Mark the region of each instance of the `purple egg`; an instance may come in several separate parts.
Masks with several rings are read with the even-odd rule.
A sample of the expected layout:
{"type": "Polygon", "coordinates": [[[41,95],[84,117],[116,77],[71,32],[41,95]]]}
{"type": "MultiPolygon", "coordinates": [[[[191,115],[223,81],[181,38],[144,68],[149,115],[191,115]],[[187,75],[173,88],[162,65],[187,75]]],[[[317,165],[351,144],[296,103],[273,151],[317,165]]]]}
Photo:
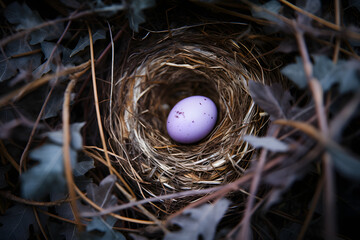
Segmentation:
{"type": "Polygon", "coordinates": [[[180,101],[173,107],[168,116],[167,121],[167,130],[170,137],[177,142],[185,144],[189,144],[194,143],[199,141],[208,135],[213,129],[217,120],[217,108],[213,101],[207,97],[201,96],[191,96],[180,101]]]}

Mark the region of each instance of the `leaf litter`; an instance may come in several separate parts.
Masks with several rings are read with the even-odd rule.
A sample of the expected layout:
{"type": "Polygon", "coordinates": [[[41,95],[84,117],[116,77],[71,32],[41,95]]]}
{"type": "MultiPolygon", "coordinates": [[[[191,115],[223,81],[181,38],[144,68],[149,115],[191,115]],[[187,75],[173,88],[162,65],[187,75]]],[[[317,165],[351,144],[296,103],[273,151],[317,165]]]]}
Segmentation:
{"type": "MultiPolygon", "coordinates": [[[[358,149],[344,144],[346,136],[353,142],[359,142],[359,125],[354,123],[359,117],[355,114],[349,115],[345,125],[337,133],[337,138],[331,139],[336,145],[322,145],[319,152],[312,148],[321,144],[298,129],[278,126],[273,122],[280,119],[300,121],[315,127],[321,135],[316,122],[317,116],[313,99],[318,97],[311,94],[309,83],[304,70],[304,61],[297,51],[297,45],[288,19],[305,33],[312,67],[312,76],[317,79],[324,93],[327,108],[341,97],[340,107],[332,111],[326,119],[330,124],[334,119],[339,120],[340,109],[350,108],[348,99],[353,99],[360,90],[359,61],[345,52],[359,53],[358,44],[359,40],[357,27],[347,25],[352,10],[359,11],[358,1],[349,1],[349,5],[343,5],[342,11],[346,12],[341,33],[352,34],[341,36],[322,11],[328,7],[324,1],[298,1],[302,10],[313,15],[301,13],[285,1],[268,1],[262,5],[247,4],[253,17],[267,20],[273,24],[261,26],[264,32],[285,35],[281,44],[291,46],[292,63],[284,62],[281,68],[281,73],[296,85],[309,101],[299,104],[298,97],[292,95],[294,88],[290,91],[279,84],[264,85],[249,81],[250,93],[254,101],[269,117],[269,127],[264,136],[247,136],[243,139],[259,150],[259,154],[254,157],[252,166],[256,166],[256,160],[264,150],[268,150],[266,164],[274,164],[261,174],[261,181],[271,189],[261,202],[265,203],[265,210],[271,211],[270,205],[278,210],[271,213],[281,215],[282,211],[295,215],[294,207],[296,202],[293,198],[302,194],[294,191],[291,186],[309,176],[322,177],[324,168],[319,164],[323,150],[329,153],[339,178],[345,178],[356,183],[359,179],[360,164],[358,149]],[[334,59],[332,44],[334,38],[341,39],[339,59],[334,59]],[[330,45],[319,49],[319,43],[315,37],[329,41],[330,45]],[[286,200],[287,193],[292,198],[291,204],[286,200]],[[325,25],[328,31],[322,31],[325,25]]],[[[58,38],[64,29],[63,23],[37,29],[39,25],[46,23],[42,10],[36,11],[25,3],[14,2],[7,6],[4,16],[15,33],[32,29],[26,36],[15,39],[4,47],[0,57],[0,84],[10,88],[0,91],[12,91],[11,87],[33,80],[30,76],[45,75],[50,72],[55,72],[64,65],[75,65],[86,61],[81,53],[90,45],[89,38],[83,31],[76,39],[66,38],[64,43],[59,44],[55,53],[50,60],[50,55],[56,43],[51,41],[58,38]]],[[[37,146],[29,153],[32,161],[27,163],[28,170],[20,175],[20,186],[23,198],[44,201],[49,197],[51,201],[67,198],[62,151],[62,130],[46,132],[42,126],[36,136],[37,146]]],[[[119,204],[120,198],[115,192],[117,177],[98,171],[91,178],[85,175],[99,163],[91,158],[83,158],[83,140],[80,131],[84,126],[83,122],[71,124],[71,158],[76,185],[95,203],[104,209],[119,204]]],[[[182,239],[186,236],[190,239],[214,239],[216,235],[216,228],[229,208],[230,202],[223,198],[212,204],[206,203],[196,207],[185,209],[169,220],[169,223],[178,227],[178,231],[165,232],[164,239],[182,239]]],[[[124,233],[113,229],[122,224],[116,219],[107,215],[92,217],[89,222],[82,222],[87,225],[83,234],[78,236],[76,226],[70,223],[40,220],[52,236],[60,234],[68,239],[125,239],[124,233]]],[[[157,5],[154,0],[141,0],[116,4],[100,1],[82,4],[83,1],[69,0],[59,1],[71,10],[84,6],[96,12],[103,12],[99,16],[110,19],[116,12],[125,10],[131,30],[138,32],[145,30],[140,26],[147,21],[145,12],[157,5]]],[[[0,234],[11,239],[26,239],[29,235],[30,229],[39,230],[34,210],[39,208],[12,202],[7,204],[5,214],[0,217],[0,234]]],[[[1,149],[2,159],[9,162],[0,168],[0,187],[7,190],[16,185],[18,181],[10,179],[17,163],[10,158],[19,155],[18,149],[9,147],[10,157],[1,149]]],[[[51,99],[41,120],[47,128],[59,117],[63,102],[62,88],[58,87],[51,99]]],[[[1,125],[7,130],[15,131],[14,124],[30,128],[31,124],[4,116],[11,112],[1,109],[1,125]]],[[[299,231],[306,231],[291,222],[279,228],[277,237],[299,236],[299,231]]],[[[54,213],[66,219],[74,219],[69,203],[64,203],[54,207],[54,213]]],[[[106,32],[96,24],[92,41],[106,39],[106,32]]],[[[80,211],[98,212],[82,201],[78,200],[80,211]]],[[[350,205],[359,205],[359,199],[353,197],[341,199],[350,205]]],[[[10,134],[0,134],[6,146],[11,146],[10,134]]],[[[326,216],[323,204],[319,202],[318,215],[326,216]]],[[[263,236],[271,236],[270,232],[263,226],[263,236]]],[[[306,216],[300,214],[295,217],[303,222],[306,216]]],[[[15,110],[30,115],[23,107],[15,110]]],[[[208,7],[215,7],[214,1],[208,1],[208,7]]],[[[254,168],[250,167],[244,174],[251,174],[254,168]]],[[[140,237],[150,240],[151,233],[140,237]]],[[[351,233],[339,232],[351,238],[351,233]]],[[[274,221],[272,230],[278,227],[274,221]]],[[[215,9],[223,10],[221,4],[215,9]]],[[[255,211],[253,218],[257,217],[259,213],[255,211]]],[[[307,207],[304,212],[312,212],[307,207]]],[[[44,215],[40,213],[40,218],[44,220],[44,215]]],[[[252,227],[258,227],[257,221],[252,227]]],[[[42,208],[45,212],[50,209],[42,208]]],[[[233,232],[238,230],[236,225],[233,232]]],[[[13,107],[10,103],[7,108],[13,107]]]]}

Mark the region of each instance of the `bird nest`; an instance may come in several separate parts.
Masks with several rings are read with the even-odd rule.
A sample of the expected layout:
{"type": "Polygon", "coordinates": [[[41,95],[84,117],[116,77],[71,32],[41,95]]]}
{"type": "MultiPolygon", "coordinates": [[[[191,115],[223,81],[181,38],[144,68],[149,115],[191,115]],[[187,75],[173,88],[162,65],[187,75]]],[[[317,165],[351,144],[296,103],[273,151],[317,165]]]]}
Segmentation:
{"type": "Polygon", "coordinates": [[[122,60],[121,69],[113,80],[112,90],[110,95],[112,102],[105,121],[111,147],[117,156],[113,165],[118,165],[129,179],[143,191],[152,196],[168,192],[173,192],[190,189],[200,189],[233,181],[241,176],[248,165],[254,150],[243,138],[246,134],[258,135],[266,124],[266,117],[253,102],[248,89],[249,80],[263,83],[277,81],[277,77],[274,71],[270,74],[265,73],[262,64],[266,64],[266,58],[261,56],[261,50],[254,40],[237,33],[238,40],[219,32],[206,33],[194,29],[174,31],[170,34],[160,34],[135,43],[129,47],[129,54],[122,60]],[[218,116],[215,128],[205,139],[198,143],[189,145],[176,143],[168,135],[166,129],[166,118],[172,107],[180,100],[191,95],[200,95],[212,98],[218,109],[218,116]]]}

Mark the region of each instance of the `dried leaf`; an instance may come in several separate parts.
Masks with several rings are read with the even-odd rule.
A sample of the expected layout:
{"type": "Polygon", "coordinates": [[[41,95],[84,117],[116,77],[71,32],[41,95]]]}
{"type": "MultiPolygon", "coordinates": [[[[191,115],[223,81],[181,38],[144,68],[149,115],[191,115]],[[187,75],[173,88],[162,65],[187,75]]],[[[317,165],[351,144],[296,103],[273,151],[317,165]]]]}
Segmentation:
{"type": "MultiPolygon", "coordinates": [[[[17,25],[16,30],[22,30],[32,28],[42,23],[44,22],[38,13],[38,12],[33,10],[28,7],[26,3],[24,3],[21,5],[17,2],[12,2],[6,9],[4,14],[7,20],[11,23],[17,25]]],[[[31,32],[30,36],[31,36],[30,44],[35,45],[33,44],[41,43],[46,37],[48,33],[45,29],[38,29],[38,30],[31,32]]]]}
{"type": "MultiPolygon", "coordinates": [[[[71,147],[75,149],[76,150],[81,150],[83,145],[82,142],[82,137],[80,132],[81,128],[86,124],[83,122],[79,122],[81,123],[75,123],[71,124],[70,128],[71,136],[71,147]]],[[[51,141],[60,145],[64,144],[63,143],[63,132],[61,131],[54,131],[56,132],[51,132],[47,133],[47,135],[51,141]]]]}
{"type": "MultiPolygon", "coordinates": [[[[62,109],[64,96],[64,88],[61,86],[57,87],[56,86],[54,90],[53,90],[48,102],[46,106],[45,107],[44,112],[41,118],[42,120],[58,116],[62,109]]],[[[75,95],[73,93],[71,96],[72,100],[73,99],[75,95]]]]}
{"type": "Polygon", "coordinates": [[[1,52],[0,63],[0,82],[8,79],[14,76],[17,72],[17,70],[33,70],[39,66],[41,62],[41,53],[32,54],[28,56],[19,57],[13,58],[9,58],[16,55],[20,55],[25,53],[30,52],[36,49],[28,44],[24,39],[19,39],[11,42],[6,46],[5,51],[5,57],[1,52]]]}
{"type": "Polygon", "coordinates": [[[292,64],[290,64],[288,65],[281,70],[281,73],[291,80],[292,81],[300,88],[305,88],[307,85],[307,81],[304,70],[304,66],[301,57],[298,56],[295,58],[296,62],[292,64]]]}
{"type": "MultiPolygon", "coordinates": [[[[40,163],[27,171],[21,175],[22,185],[22,194],[24,198],[31,199],[40,199],[50,193],[51,189],[55,189],[61,192],[65,190],[65,183],[63,161],[63,155],[62,146],[57,145],[53,144],[45,144],[39,148],[34,150],[30,153],[30,158],[40,161],[40,163]]],[[[73,162],[76,157],[76,152],[71,151],[71,158],[73,162]]]]}
{"type": "Polygon", "coordinates": [[[36,219],[32,208],[28,206],[17,204],[7,210],[3,216],[0,216],[0,222],[2,225],[0,228],[0,233],[1,239],[8,240],[19,240],[24,239],[24,240],[29,238],[29,229],[30,225],[37,227],[36,219]]]}
{"type": "Polygon", "coordinates": [[[153,7],[156,4],[154,0],[133,0],[129,2],[128,10],[128,14],[129,24],[131,28],[132,29],[136,32],[138,32],[139,25],[145,22],[146,21],[145,16],[143,12],[145,9],[153,7]]]}
{"type": "Polygon", "coordinates": [[[81,3],[76,0],[60,0],[60,2],[64,4],[66,6],[70,7],[74,9],[77,9],[81,7],[81,3]]]}
{"type": "Polygon", "coordinates": [[[339,60],[337,64],[332,66],[332,67],[322,78],[318,78],[322,86],[325,91],[329,90],[333,85],[338,84],[339,86],[340,93],[354,92],[360,89],[360,82],[359,71],[360,65],[358,62],[352,61],[339,60]]]}
{"type": "Polygon", "coordinates": [[[199,239],[210,240],[214,238],[216,227],[219,222],[222,218],[226,211],[230,203],[227,199],[221,199],[214,204],[204,204],[197,208],[190,209],[184,210],[182,214],[170,220],[170,223],[177,225],[182,229],[176,232],[169,232],[165,235],[164,240],[172,240],[195,239],[199,239]]]}
{"type": "Polygon", "coordinates": [[[345,177],[359,181],[360,181],[360,158],[354,156],[350,153],[346,151],[342,148],[338,146],[329,146],[328,145],[327,150],[330,154],[334,164],[336,170],[345,177]]]}
{"type": "MultiPolygon", "coordinates": [[[[278,14],[282,8],[281,4],[277,1],[275,0],[271,0],[260,6],[263,8],[273,13],[278,14]]],[[[252,9],[252,15],[257,18],[260,18],[268,20],[272,22],[278,22],[279,20],[274,16],[264,11],[259,11],[252,9]]]]}
{"type": "Polygon", "coordinates": [[[119,232],[112,229],[113,226],[116,221],[116,219],[110,216],[107,216],[105,221],[103,218],[99,217],[94,217],[92,221],[87,225],[86,232],[83,232],[79,234],[80,239],[89,240],[125,240],[126,238],[119,232]],[[100,231],[103,234],[99,234],[100,231]]]}
{"type": "MultiPolygon", "coordinates": [[[[120,239],[122,240],[126,238],[120,233],[112,229],[117,219],[110,216],[106,216],[105,218],[99,217],[93,217],[91,222],[87,225],[86,232],[81,233],[80,239],[120,239]],[[103,233],[101,236],[97,235],[93,232],[94,230],[99,231],[103,233]]],[[[115,195],[111,194],[116,181],[116,175],[109,175],[102,180],[98,186],[93,183],[88,184],[86,188],[86,192],[88,197],[96,204],[102,208],[113,206],[117,203],[117,199],[115,195]]],[[[79,204],[80,212],[95,211],[94,209],[90,209],[90,207],[85,205],[79,204]]]]}
{"type": "Polygon", "coordinates": [[[253,81],[249,81],[250,90],[250,94],[252,98],[256,104],[270,115],[270,120],[274,120],[282,118],[288,118],[289,113],[291,109],[291,103],[292,97],[289,92],[282,89],[281,85],[276,83],[271,86],[269,86],[259,83],[253,81]]]}
{"type": "MultiPolygon", "coordinates": [[[[339,89],[341,93],[345,93],[351,91],[357,91],[360,87],[360,79],[358,75],[359,63],[352,61],[339,60],[337,64],[333,64],[332,60],[326,56],[322,55],[313,55],[314,62],[313,67],[313,76],[319,80],[324,90],[327,91],[335,84],[339,84],[339,89]]],[[[283,74],[296,84],[300,88],[305,88],[307,85],[307,80],[304,72],[304,68],[302,60],[300,57],[296,57],[296,62],[288,65],[281,70],[282,75],[283,74]]]]}
{"type": "Polygon", "coordinates": [[[5,173],[10,169],[9,166],[0,166],[0,189],[3,188],[7,187],[8,185],[5,177],[5,173]]]}
{"type": "Polygon", "coordinates": [[[249,135],[247,135],[242,138],[253,146],[253,147],[258,148],[264,148],[273,152],[287,152],[289,149],[288,145],[273,137],[260,137],[249,135]]]}
{"type": "Polygon", "coordinates": [[[4,81],[10,78],[16,74],[16,68],[12,63],[11,65],[11,60],[6,58],[3,54],[0,54],[0,82],[4,81]]]}
{"type": "Polygon", "coordinates": [[[82,176],[86,173],[91,169],[95,167],[94,164],[94,160],[90,158],[88,159],[77,163],[73,171],[74,171],[74,176],[82,176]]]}
{"type": "MultiPolygon", "coordinates": [[[[307,1],[302,0],[298,0],[296,5],[307,12],[311,13],[315,15],[321,10],[321,4],[320,0],[305,0],[307,1]]],[[[301,24],[311,26],[311,21],[313,20],[309,17],[303,14],[298,13],[298,16],[297,21],[301,24]]]]}
{"type": "MultiPolygon", "coordinates": [[[[70,57],[72,57],[76,54],[84,49],[88,46],[90,45],[90,40],[88,35],[84,36],[86,37],[81,37],[76,46],[72,51],[70,55],[70,57]]],[[[100,29],[93,33],[92,37],[93,39],[93,43],[100,39],[104,39],[106,38],[106,34],[105,30],[101,29],[100,29]]]]}
{"type": "MultiPolygon", "coordinates": [[[[33,159],[39,161],[39,164],[33,167],[21,175],[22,185],[21,184],[22,194],[25,198],[34,199],[40,199],[50,193],[53,188],[60,192],[65,190],[64,166],[63,161],[62,136],[62,131],[53,132],[47,134],[52,143],[48,143],[32,151],[29,156],[33,159]]],[[[80,134],[80,130],[84,123],[76,123],[71,125],[71,141],[70,158],[73,166],[76,167],[77,151],[82,148],[82,138],[80,134]]]]}
{"type": "Polygon", "coordinates": [[[99,186],[95,185],[97,184],[92,183],[87,186],[87,196],[98,205],[103,208],[109,207],[115,205],[117,201],[117,198],[113,195],[111,193],[115,184],[116,179],[116,175],[109,175],[101,181],[99,186]]]}

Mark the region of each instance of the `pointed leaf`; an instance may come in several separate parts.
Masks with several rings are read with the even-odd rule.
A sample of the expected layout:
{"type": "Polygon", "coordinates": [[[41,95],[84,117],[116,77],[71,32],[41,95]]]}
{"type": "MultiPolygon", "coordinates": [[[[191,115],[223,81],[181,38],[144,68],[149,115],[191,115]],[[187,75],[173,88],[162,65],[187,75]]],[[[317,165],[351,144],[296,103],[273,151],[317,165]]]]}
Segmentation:
{"type": "MultiPolygon", "coordinates": [[[[22,185],[22,194],[25,198],[32,199],[40,199],[49,193],[50,193],[50,190],[55,188],[59,191],[64,191],[65,183],[63,161],[63,154],[62,147],[58,145],[50,144],[46,144],[34,150],[30,154],[30,158],[34,159],[39,161],[40,163],[27,171],[21,175],[22,185]]],[[[76,152],[72,151],[71,158],[76,160],[76,152]]]]}
{"type": "MultiPolygon", "coordinates": [[[[8,21],[13,24],[17,25],[16,30],[20,30],[32,28],[44,22],[38,13],[38,12],[33,10],[28,7],[26,3],[24,3],[21,5],[17,2],[13,2],[6,8],[5,12],[5,16],[8,21]]],[[[31,38],[30,43],[32,45],[40,43],[45,39],[49,32],[44,29],[38,29],[30,33],[31,38]]]]}
{"type": "Polygon", "coordinates": [[[116,177],[115,175],[109,175],[101,181],[99,186],[96,186],[98,185],[92,183],[87,186],[87,196],[92,200],[98,205],[103,208],[109,207],[110,206],[115,205],[117,200],[115,196],[111,194],[114,186],[115,185],[116,177]]]}
{"type": "Polygon", "coordinates": [[[18,25],[17,26],[16,30],[21,30],[31,28],[36,26],[42,23],[43,21],[37,12],[29,8],[25,2],[21,5],[17,2],[13,2],[5,9],[5,13],[4,14],[6,18],[10,23],[18,25]]]}
{"type": "Polygon", "coordinates": [[[75,168],[74,169],[74,176],[81,176],[83,175],[91,169],[95,167],[94,164],[94,160],[89,158],[89,159],[82,161],[77,163],[75,168]]]}
{"type": "Polygon", "coordinates": [[[256,104],[270,115],[270,119],[273,120],[281,118],[285,118],[289,117],[288,113],[291,109],[291,103],[292,97],[289,92],[282,89],[281,85],[276,83],[271,86],[269,86],[259,83],[253,81],[249,81],[250,93],[252,98],[256,104]]]}
{"type": "Polygon", "coordinates": [[[301,57],[296,57],[296,63],[287,65],[287,66],[282,69],[281,72],[284,75],[292,81],[300,88],[305,88],[307,85],[307,81],[304,70],[304,66],[301,57]]]}
{"type": "Polygon", "coordinates": [[[330,154],[333,161],[334,162],[335,170],[339,171],[339,173],[348,178],[360,181],[360,158],[354,156],[343,149],[337,146],[331,146],[333,147],[328,147],[327,149],[330,154]]]}
{"type": "MultiPolygon", "coordinates": [[[[71,124],[70,128],[71,136],[71,147],[75,149],[76,150],[81,150],[82,148],[82,137],[80,132],[81,128],[86,124],[83,122],[78,122],[80,123],[75,123],[71,124]]],[[[63,134],[62,130],[58,131],[52,132],[47,133],[47,135],[51,141],[57,144],[62,145],[63,143],[63,134]]]]}
{"type": "Polygon", "coordinates": [[[195,239],[199,239],[210,240],[214,239],[215,231],[217,225],[222,218],[226,211],[230,203],[227,199],[221,199],[214,204],[205,204],[197,208],[190,209],[184,210],[182,214],[170,220],[170,222],[181,227],[181,230],[176,232],[170,232],[166,233],[164,240],[172,240],[195,239]]]}
{"type": "Polygon", "coordinates": [[[264,148],[273,152],[287,152],[289,149],[288,145],[273,137],[260,137],[249,135],[247,135],[242,138],[253,146],[253,147],[258,148],[264,148]]]}
{"type": "MultiPolygon", "coordinates": [[[[61,192],[65,189],[64,164],[63,148],[62,143],[63,145],[62,130],[46,134],[53,143],[48,143],[32,151],[29,156],[33,159],[39,161],[39,164],[33,167],[21,175],[22,185],[22,193],[25,198],[36,199],[40,199],[50,193],[54,189],[61,192]]],[[[80,132],[80,130],[85,123],[75,123],[71,125],[71,143],[70,154],[71,166],[76,169],[77,151],[82,148],[82,138],[80,132]]]]}
{"type": "Polygon", "coordinates": [[[36,226],[37,222],[32,208],[27,206],[18,204],[14,206],[7,210],[3,216],[0,216],[0,223],[3,224],[0,228],[0,233],[1,239],[8,240],[19,240],[24,239],[24,240],[29,238],[29,229],[30,225],[36,226]]]}
{"type": "Polygon", "coordinates": [[[153,0],[131,0],[130,3],[128,11],[128,16],[130,28],[134,30],[136,32],[138,32],[138,28],[140,24],[144,23],[146,21],[145,16],[143,12],[145,9],[153,7],[155,5],[155,1],[153,0]]]}
{"type": "MultiPolygon", "coordinates": [[[[74,56],[76,54],[81,51],[85,48],[90,45],[90,40],[88,35],[87,35],[84,37],[80,38],[80,39],[76,46],[72,51],[70,55],[70,57],[74,56]]],[[[104,39],[106,38],[106,34],[105,30],[101,29],[100,29],[93,33],[93,43],[100,39],[104,39]]]]}
{"type": "MultiPolygon", "coordinates": [[[[282,7],[280,3],[279,2],[275,0],[271,0],[260,6],[273,13],[278,14],[280,11],[282,7]]],[[[268,20],[273,22],[277,22],[279,21],[277,18],[270,14],[264,11],[260,11],[252,10],[252,15],[257,18],[260,18],[268,20]]]]}
{"type": "MultiPolygon", "coordinates": [[[[339,60],[336,66],[329,57],[322,55],[313,55],[314,62],[313,67],[313,76],[320,81],[321,84],[324,91],[328,91],[334,84],[339,84],[339,88],[341,93],[345,93],[351,91],[357,91],[360,87],[360,80],[358,70],[360,66],[358,62],[352,61],[339,60]]],[[[300,57],[296,57],[296,61],[294,64],[290,64],[283,68],[280,72],[283,74],[296,84],[300,88],[305,88],[307,85],[307,80],[304,71],[304,67],[302,61],[300,57]]]]}
{"type": "Polygon", "coordinates": [[[33,70],[39,66],[41,62],[41,54],[39,53],[32,54],[28,56],[25,56],[7,59],[15,55],[20,55],[37,49],[28,44],[24,39],[12,40],[6,47],[5,50],[5,57],[1,52],[0,63],[0,70],[5,71],[0,73],[0,82],[8,79],[16,74],[18,70],[24,70],[25,72],[28,70],[33,70]]]}

